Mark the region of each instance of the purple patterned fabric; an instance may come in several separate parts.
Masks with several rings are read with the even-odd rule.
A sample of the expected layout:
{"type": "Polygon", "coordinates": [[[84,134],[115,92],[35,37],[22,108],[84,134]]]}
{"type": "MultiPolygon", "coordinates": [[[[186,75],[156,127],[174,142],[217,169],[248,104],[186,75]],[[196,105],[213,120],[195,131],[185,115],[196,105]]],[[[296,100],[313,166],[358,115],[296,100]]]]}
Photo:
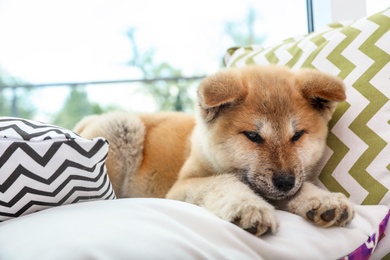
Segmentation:
{"type": "Polygon", "coordinates": [[[372,254],[377,245],[380,241],[383,235],[388,223],[390,215],[390,209],[389,211],[385,218],[384,218],[379,226],[379,228],[376,233],[369,237],[367,241],[353,252],[347,256],[341,259],[348,260],[368,260],[372,254]]]}

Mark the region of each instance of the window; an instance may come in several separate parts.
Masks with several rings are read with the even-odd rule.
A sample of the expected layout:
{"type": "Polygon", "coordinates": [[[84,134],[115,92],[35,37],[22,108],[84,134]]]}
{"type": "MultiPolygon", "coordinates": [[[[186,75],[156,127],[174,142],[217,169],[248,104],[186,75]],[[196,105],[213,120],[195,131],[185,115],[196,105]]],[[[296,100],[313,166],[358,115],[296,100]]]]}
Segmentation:
{"type": "MultiPolygon", "coordinates": [[[[107,110],[116,109],[139,112],[151,112],[159,110],[175,110],[192,111],[196,87],[203,77],[218,70],[222,65],[222,59],[227,48],[237,45],[254,44],[267,46],[289,37],[307,33],[306,0],[217,0],[213,1],[147,0],[142,1],[126,0],[82,0],[2,0],[0,6],[0,115],[11,115],[31,118],[57,124],[71,128],[76,121],[86,114],[99,113],[107,110]]],[[[318,1],[313,0],[314,8],[318,1]]]]}
{"type": "Polygon", "coordinates": [[[306,0],[310,2],[313,10],[313,23],[314,28],[320,28],[323,26],[332,22],[353,20],[358,19],[367,15],[371,15],[377,12],[381,11],[390,6],[390,0],[306,0]]]}

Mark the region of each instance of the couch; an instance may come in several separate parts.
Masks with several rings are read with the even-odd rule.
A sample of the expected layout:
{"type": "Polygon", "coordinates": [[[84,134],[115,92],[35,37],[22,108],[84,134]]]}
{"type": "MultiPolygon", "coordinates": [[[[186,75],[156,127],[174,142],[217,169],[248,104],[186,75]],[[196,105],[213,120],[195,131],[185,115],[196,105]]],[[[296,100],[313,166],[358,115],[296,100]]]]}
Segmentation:
{"type": "Polygon", "coordinates": [[[240,46],[231,48],[226,52],[225,61],[226,67],[236,67],[251,64],[276,64],[288,66],[294,69],[309,67],[337,75],[345,81],[347,88],[347,101],[339,104],[331,122],[327,148],[318,169],[321,173],[316,183],[326,189],[336,192],[344,192],[356,205],[356,215],[352,222],[345,227],[320,228],[297,216],[283,211],[276,211],[281,224],[276,234],[268,234],[258,238],[194,205],[172,200],[145,198],[116,198],[106,171],[105,162],[109,145],[104,138],[85,139],[67,129],[27,119],[0,117],[0,259],[202,259],[378,259],[390,257],[390,228],[388,224],[390,213],[390,46],[390,8],[382,12],[356,21],[336,23],[310,34],[291,38],[271,47],[253,46],[240,46]]]}

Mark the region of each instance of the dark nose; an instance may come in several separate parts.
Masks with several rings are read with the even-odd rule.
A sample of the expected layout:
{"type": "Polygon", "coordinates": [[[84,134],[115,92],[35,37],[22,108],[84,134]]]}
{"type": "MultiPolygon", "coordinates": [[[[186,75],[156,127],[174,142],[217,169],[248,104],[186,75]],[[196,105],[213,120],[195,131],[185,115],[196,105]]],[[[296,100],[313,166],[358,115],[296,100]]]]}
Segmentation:
{"type": "Polygon", "coordinates": [[[272,180],[274,185],[277,189],[281,191],[286,192],[290,190],[294,187],[295,181],[295,177],[292,175],[275,175],[272,180]]]}

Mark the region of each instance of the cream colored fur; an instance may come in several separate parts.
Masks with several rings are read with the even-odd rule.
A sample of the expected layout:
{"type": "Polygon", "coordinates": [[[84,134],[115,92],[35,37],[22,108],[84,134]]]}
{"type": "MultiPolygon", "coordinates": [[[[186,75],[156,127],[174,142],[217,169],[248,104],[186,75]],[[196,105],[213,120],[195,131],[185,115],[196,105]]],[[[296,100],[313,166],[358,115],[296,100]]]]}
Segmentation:
{"type": "Polygon", "coordinates": [[[126,114],[121,112],[110,113],[99,116],[95,115],[86,117],[76,125],[74,131],[90,138],[104,136],[109,142],[109,150],[106,162],[107,167],[110,171],[110,178],[114,189],[118,197],[123,197],[130,189],[134,195],[142,196],[142,191],[139,191],[137,183],[133,181],[143,159],[143,151],[145,131],[145,127],[141,120],[136,116],[126,114]]]}
{"type": "Polygon", "coordinates": [[[274,207],[300,215],[320,226],[343,226],[351,220],[354,214],[353,206],[344,195],[326,192],[309,182],[319,174],[313,171],[324,150],[328,123],[338,103],[346,98],[344,84],[336,77],[312,70],[294,72],[282,67],[248,66],[240,69],[226,69],[206,78],[199,86],[196,119],[186,114],[170,112],[143,115],[111,114],[87,117],[76,126],[75,130],[83,136],[89,138],[100,136],[106,137],[110,144],[110,150],[107,162],[108,171],[118,197],[164,197],[188,202],[204,207],[219,217],[231,222],[256,235],[261,235],[268,231],[275,232],[278,225],[274,207]]]}

